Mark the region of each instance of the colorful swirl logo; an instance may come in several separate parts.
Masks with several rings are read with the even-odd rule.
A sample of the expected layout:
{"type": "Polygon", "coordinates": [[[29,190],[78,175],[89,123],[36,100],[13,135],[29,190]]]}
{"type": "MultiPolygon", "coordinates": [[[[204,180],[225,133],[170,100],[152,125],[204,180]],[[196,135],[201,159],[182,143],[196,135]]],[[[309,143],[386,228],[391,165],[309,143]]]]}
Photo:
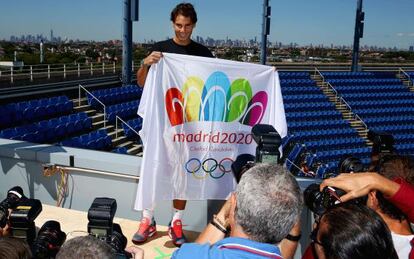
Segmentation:
{"type": "Polygon", "coordinates": [[[224,158],[219,162],[213,158],[208,158],[203,161],[196,158],[190,158],[185,165],[185,170],[195,178],[200,180],[208,177],[209,176],[214,179],[219,179],[223,177],[227,173],[231,173],[231,166],[234,161],[230,158],[224,158]]]}
{"type": "Polygon", "coordinates": [[[188,77],[181,90],[177,87],[173,87],[168,90],[165,95],[166,109],[171,125],[174,126],[195,121],[210,121],[233,122],[238,121],[242,124],[251,126],[260,123],[266,110],[268,99],[267,92],[260,91],[253,95],[250,83],[247,79],[240,78],[231,82],[225,73],[218,71],[211,74],[205,83],[199,77],[188,77]]]}

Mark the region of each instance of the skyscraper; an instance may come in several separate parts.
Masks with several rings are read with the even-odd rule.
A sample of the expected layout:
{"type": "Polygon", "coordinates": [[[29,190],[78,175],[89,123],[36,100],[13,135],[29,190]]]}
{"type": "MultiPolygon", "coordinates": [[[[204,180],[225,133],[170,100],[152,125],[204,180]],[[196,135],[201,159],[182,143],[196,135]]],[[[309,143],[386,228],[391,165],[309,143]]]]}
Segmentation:
{"type": "Polygon", "coordinates": [[[51,29],[50,34],[50,42],[54,42],[53,29],[51,29]]]}

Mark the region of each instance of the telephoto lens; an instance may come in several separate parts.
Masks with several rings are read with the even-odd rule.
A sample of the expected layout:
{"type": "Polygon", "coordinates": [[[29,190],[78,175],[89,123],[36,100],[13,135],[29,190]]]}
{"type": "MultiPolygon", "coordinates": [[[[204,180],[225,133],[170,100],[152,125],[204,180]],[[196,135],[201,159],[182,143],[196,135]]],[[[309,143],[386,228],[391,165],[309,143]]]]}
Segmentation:
{"type": "Polygon", "coordinates": [[[37,237],[34,242],[32,246],[32,252],[35,258],[41,258],[39,259],[50,258],[54,258],[65,241],[66,239],[66,233],[62,231],[59,222],[51,220],[44,223],[44,224],[39,231],[37,237]]]}

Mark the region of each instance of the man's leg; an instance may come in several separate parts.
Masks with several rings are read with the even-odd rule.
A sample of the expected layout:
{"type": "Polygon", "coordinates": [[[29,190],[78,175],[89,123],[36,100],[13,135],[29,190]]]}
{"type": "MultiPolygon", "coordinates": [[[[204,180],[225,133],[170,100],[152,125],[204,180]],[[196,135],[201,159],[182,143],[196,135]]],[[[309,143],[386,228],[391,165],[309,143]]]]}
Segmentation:
{"type": "Polygon", "coordinates": [[[169,225],[169,234],[175,246],[180,246],[187,241],[182,229],[182,218],[184,210],[186,206],[186,200],[173,200],[173,207],[174,211],[173,213],[173,217],[169,225]]]}
{"type": "Polygon", "coordinates": [[[143,243],[144,242],[150,237],[156,234],[156,223],[153,216],[154,215],[154,211],[151,207],[151,209],[144,209],[140,225],[137,231],[134,235],[131,241],[135,244],[143,243]]]}

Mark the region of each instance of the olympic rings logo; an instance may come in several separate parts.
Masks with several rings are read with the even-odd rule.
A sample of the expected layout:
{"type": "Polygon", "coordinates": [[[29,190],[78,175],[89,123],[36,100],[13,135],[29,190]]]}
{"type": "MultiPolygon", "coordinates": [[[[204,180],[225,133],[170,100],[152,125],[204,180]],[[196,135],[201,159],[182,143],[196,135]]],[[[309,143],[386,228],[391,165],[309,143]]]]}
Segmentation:
{"type": "Polygon", "coordinates": [[[197,179],[204,179],[209,176],[215,179],[219,179],[223,177],[227,173],[231,173],[231,165],[234,161],[230,158],[227,157],[218,162],[215,158],[209,158],[202,161],[197,158],[191,158],[186,162],[185,167],[186,172],[192,174],[193,177],[197,179]]]}

